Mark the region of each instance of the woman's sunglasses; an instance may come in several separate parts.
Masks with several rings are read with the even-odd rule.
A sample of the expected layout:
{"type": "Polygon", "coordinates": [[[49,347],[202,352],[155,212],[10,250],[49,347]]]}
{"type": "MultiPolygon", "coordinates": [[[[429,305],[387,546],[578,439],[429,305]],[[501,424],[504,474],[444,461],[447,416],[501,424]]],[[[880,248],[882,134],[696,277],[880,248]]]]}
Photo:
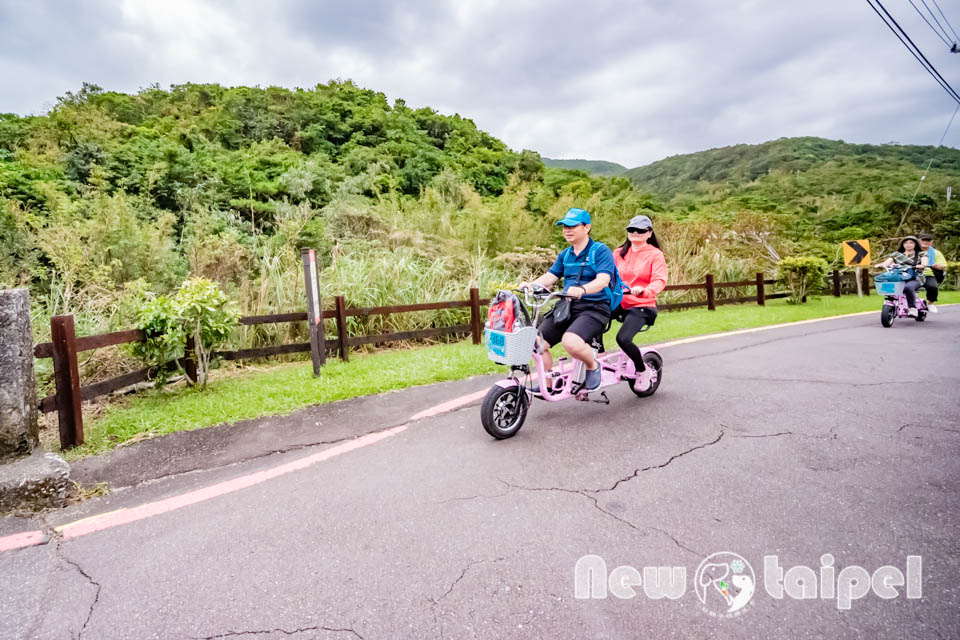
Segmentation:
{"type": "Polygon", "coordinates": [[[651,229],[627,228],[627,232],[630,233],[634,233],[643,234],[649,232],[653,230],[651,229]]]}

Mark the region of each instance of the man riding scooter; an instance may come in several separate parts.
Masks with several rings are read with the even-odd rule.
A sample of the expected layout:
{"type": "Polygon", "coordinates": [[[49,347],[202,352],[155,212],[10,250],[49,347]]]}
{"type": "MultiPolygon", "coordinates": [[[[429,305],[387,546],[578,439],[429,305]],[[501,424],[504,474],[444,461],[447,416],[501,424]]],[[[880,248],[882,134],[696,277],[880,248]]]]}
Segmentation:
{"type": "Polygon", "coordinates": [[[608,288],[617,268],[611,250],[604,244],[590,239],[591,216],[585,209],[572,208],[556,224],[563,227],[563,237],[571,245],[559,254],[551,268],[532,283],[522,283],[520,289],[536,284],[548,289],[562,278],[565,294],[571,297],[569,310],[564,310],[560,318],[556,308],[541,324],[540,331],[546,346],[542,357],[547,371],[552,370],[553,362],[549,348],[560,342],[572,357],[584,363],[586,370],[584,387],[588,392],[597,389],[601,383],[601,372],[590,344],[591,338],[603,332],[610,319],[610,296],[608,288]]]}

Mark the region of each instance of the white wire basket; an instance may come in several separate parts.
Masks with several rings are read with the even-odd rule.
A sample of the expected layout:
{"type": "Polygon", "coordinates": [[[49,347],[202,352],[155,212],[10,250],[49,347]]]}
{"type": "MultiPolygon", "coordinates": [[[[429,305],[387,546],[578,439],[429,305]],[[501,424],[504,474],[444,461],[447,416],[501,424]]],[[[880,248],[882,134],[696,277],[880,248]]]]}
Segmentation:
{"type": "Polygon", "coordinates": [[[499,364],[514,366],[521,366],[529,363],[534,351],[538,332],[536,328],[527,326],[513,332],[498,331],[485,327],[484,342],[487,348],[488,358],[499,364]]]}
{"type": "Polygon", "coordinates": [[[905,283],[902,281],[889,281],[879,282],[875,281],[876,293],[882,296],[898,296],[902,294],[904,289],[905,283]]]}

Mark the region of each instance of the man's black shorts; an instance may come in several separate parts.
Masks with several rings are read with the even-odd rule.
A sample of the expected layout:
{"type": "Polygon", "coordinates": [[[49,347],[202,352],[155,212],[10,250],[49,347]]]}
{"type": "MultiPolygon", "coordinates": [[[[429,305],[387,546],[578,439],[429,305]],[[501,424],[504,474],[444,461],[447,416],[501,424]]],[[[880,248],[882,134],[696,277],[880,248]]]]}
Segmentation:
{"type": "Polygon", "coordinates": [[[552,312],[544,319],[539,328],[543,337],[551,347],[560,342],[564,333],[569,332],[573,333],[589,343],[592,338],[601,334],[605,329],[610,318],[609,308],[607,304],[585,301],[573,300],[571,310],[571,317],[567,322],[558,324],[554,320],[552,312]]]}

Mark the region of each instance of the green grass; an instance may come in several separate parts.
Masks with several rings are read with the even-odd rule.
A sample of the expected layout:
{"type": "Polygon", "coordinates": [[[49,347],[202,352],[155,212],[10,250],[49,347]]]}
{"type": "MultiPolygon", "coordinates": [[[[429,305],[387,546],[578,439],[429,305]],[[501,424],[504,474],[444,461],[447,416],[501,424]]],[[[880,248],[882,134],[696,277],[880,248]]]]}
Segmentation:
{"type": "MultiPolygon", "coordinates": [[[[189,389],[150,391],[112,403],[97,417],[86,422],[84,445],[68,452],[67,459],[73,459],[104,452],[140,434],[158,435],[275,414],[285,414],[302,407],[413,386],[458,379],[504,370],[487,359],[484,348],[465,342],[351,356],[347,364],[332,358],[315,379],[309,362],[279,365],[268,370],[217,377],[216,371],[206,391],[189,389]]],[[[866,311],[879,311],[880,299],[874,295],[861,298],[853,296],[816,298],[803,305],[790,305],[781,300],[770,301],[764,308],[749,304],[724,306],[712,312],[705,309],[661,313],[654,328],[637,339],[642,343],[660,342],[697,335],[866,311]]],[[[960,292],[942,292],[941,303],[960,302],[960,292]]],[[[614,347],[615,325],[606,339],[608,347],[614,347]]]]}

